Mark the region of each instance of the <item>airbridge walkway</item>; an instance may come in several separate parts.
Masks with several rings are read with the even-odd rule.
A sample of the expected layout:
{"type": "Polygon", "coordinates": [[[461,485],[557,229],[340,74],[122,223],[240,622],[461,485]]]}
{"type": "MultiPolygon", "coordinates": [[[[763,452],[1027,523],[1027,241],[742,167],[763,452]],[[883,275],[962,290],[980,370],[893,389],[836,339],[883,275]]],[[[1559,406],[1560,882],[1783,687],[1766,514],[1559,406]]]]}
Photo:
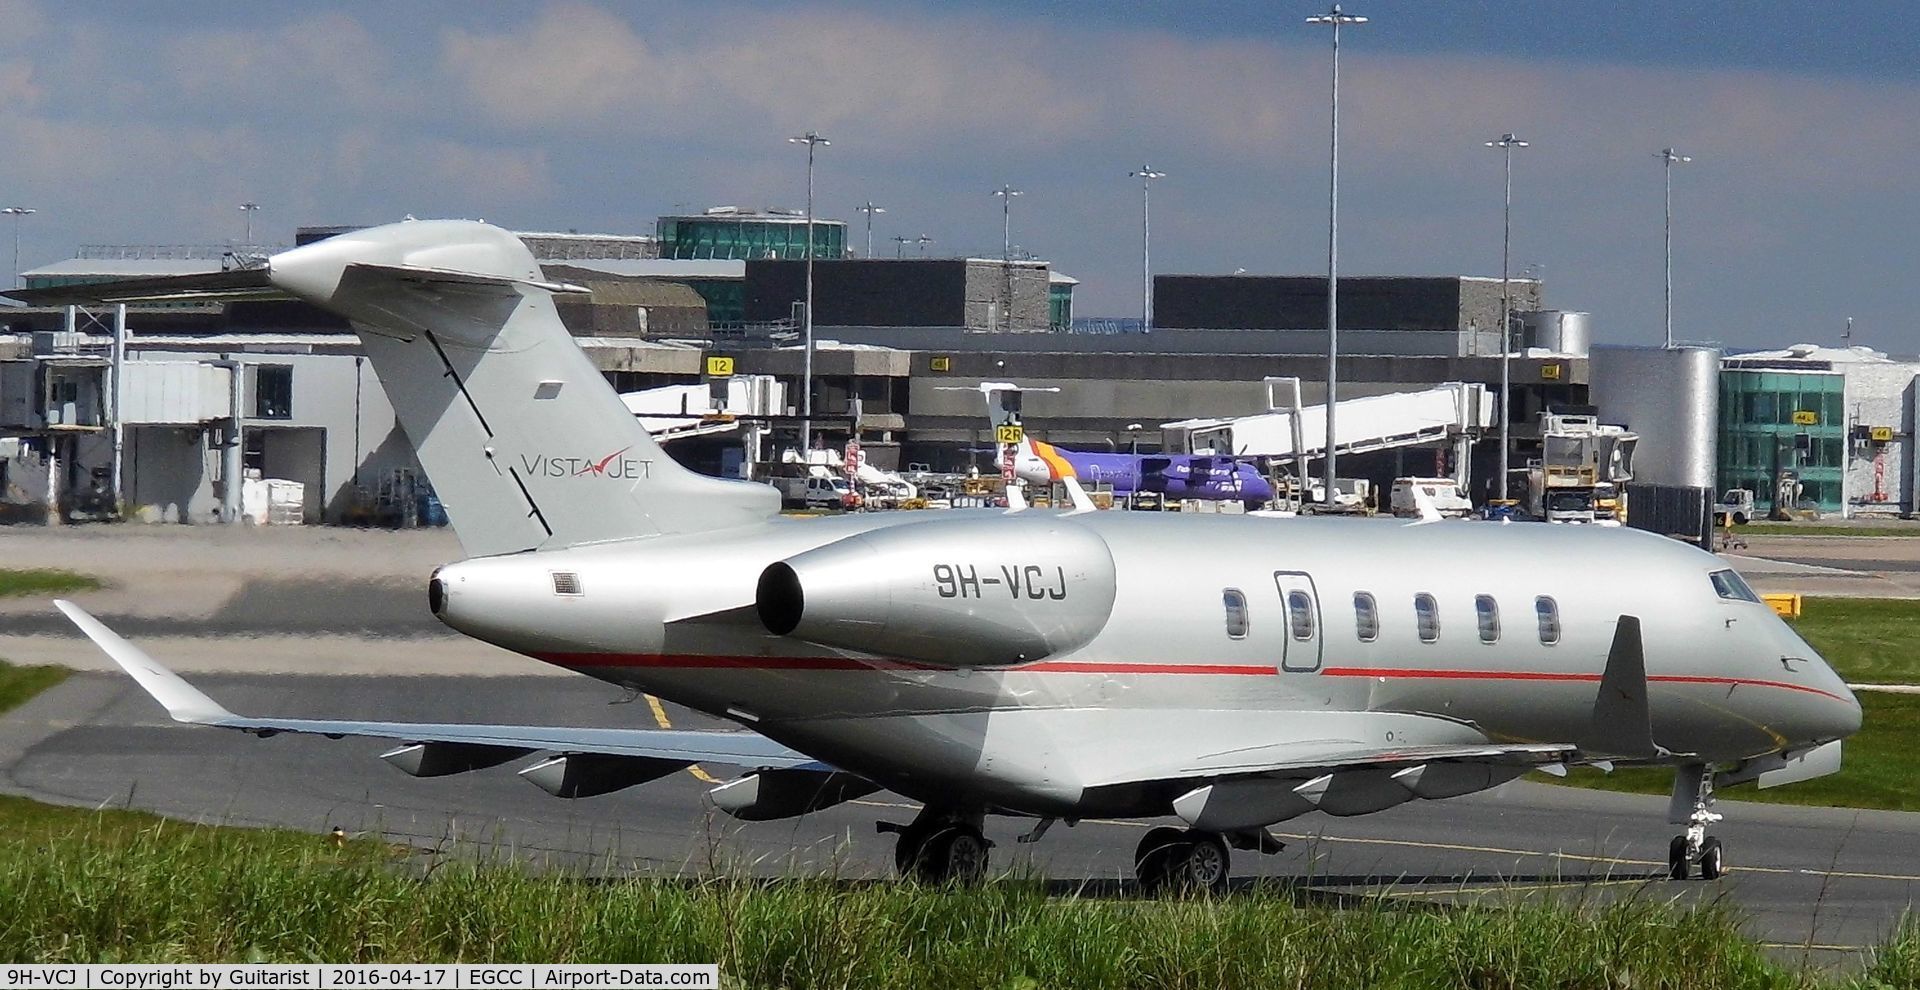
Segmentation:
{"type": "MultiPolygon", "coordinates": [[[[1464,485],[1469,445],[1492,428],[1495,404],[1492,393],[1483,384],[1454,382],[1423,390],[1342,400],[1338,404],[1334,450],[1335,455],[1360,454],[1408,447],[1450,443],[1456,448],[1450,460],[1464,485]]],[[[1284,460],[1310,460],[1326,456],[1326,405],[1302,405],[1299,378],[1267,378],[1268,412],[1243,417],[1190,419],[1161,424],[1172,449],[1188,452],[1213,452],[1284,460]]]]}

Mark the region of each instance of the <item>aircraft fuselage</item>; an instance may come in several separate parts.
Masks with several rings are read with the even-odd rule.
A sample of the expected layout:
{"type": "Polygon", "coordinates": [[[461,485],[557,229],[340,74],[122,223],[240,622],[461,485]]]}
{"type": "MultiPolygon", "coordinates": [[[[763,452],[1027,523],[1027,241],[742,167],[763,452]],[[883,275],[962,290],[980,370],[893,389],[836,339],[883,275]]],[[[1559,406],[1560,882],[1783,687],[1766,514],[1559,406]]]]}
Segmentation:
{"type": "Polygon", "coordinates": [[[741,722],[785,743],[923,801],[961,783],[1010,810],[1052,814],[1161,814],[1165,795],[1112,796],[1094,786],[1155,755],[1157,740],[1128,730],[1130,712],[1155,711],[1155,730],[1245,747],[1278,719],[1293,729],[1317,713],[1394,712],[1434,716],[1360,745],[1563,741],[1591,713],[1619,616],[1641,619],[1653,735],[1660,747],[1707,762],[1733,761],[1844,736],[1859,725],[1859,707],[1842,681],[1769,607],[1716,586],[1725,563],[1694,548],[1636,531],[1466,523],[1410,526],[1391,520],[1192,518],[1027,512],[864,515],[774,522],[734,530],[464,561],[441,569],[443,621],[494,644],[741,722]],[[846,618],[876,642],[903,636],[905,656],[847,650],[770,632],[754,608],[765,568],[845,541],[859,566],[825,571],[886,613],[846,618]],[[946,623],[1007,631],[1008,652],[962,667],[912,631],[946,623]],[[554,573],[572,574],[576,594],[556,594],[554,573]],[[940,525],[889,543],[887,530],[940,525]]]}

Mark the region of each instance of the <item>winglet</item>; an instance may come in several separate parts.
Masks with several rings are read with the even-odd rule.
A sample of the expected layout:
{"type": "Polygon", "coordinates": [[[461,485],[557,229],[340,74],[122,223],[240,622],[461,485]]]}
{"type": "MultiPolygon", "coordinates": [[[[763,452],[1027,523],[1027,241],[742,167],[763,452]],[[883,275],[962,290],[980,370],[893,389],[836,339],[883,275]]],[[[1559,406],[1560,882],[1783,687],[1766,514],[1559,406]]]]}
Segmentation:
{"type": "Polygon", "coordinates": [[[1007,486],[1005,490],[1008,506],[1004,514],[1014,514],[1025,510],[1030,506],[1025,498],[1024,489],[1020,483],[1016,482],[1007,486]]]}
{"type": "Polygon", "coordinates": [[[1644,758],[1664,755],[1664,751],[1654,742],[1652,735],[1644,651],[1640,619],[1630,615],[1620,615],[1592,712],[1590,725],[1577,741],[1582,751],[1590,756],[1644,758]]]}
{"type": "Polygon", "coordinates": [[[1097,506],[1089,495],[1080,484],[1076,477],[1069,475],[1063,480],[1072,508],[1068,514],[1075,515],[1098,510],[1097,506]]]}
{"type": "Polygon", "coordinates": [[[107,627],[77,605],[66,600],[56,600],[54,604],[91,640],[132,677],[156,700],[162,704],[175,721],[198,724],[209,724],[234,719],[235,715],[107,627]]]}

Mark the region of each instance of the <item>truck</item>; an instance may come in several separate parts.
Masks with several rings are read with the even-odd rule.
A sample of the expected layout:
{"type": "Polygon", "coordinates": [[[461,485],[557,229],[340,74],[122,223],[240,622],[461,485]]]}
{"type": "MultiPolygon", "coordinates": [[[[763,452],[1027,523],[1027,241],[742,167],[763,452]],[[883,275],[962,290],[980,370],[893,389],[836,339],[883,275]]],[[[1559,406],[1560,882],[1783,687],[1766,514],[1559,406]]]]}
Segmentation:
{"type": "Polygon", "coordinates": [[[1394,479],[1390,492],[1390,509],[1394,515],[1402,517],[1416,517],[1420,515],[1415,493],[1423,493],[1444,518],[1461,518],[1473,513],[1472,501],[1464,495],[1455,480],[1448,478],[1414,477],[1403,477],[1394,479]]]}
{"type": "Polygon", "coordinates": [[[1509,482],[1525,495],[1523,503],[1527,513],[1550,523],[1619,524],[1617,497],[1613,506],[1601,511],[1597,504],[1633,478],[1633,456],[1639,437],[1621,426],[1603,425],[1590,413],[1549,411],[1541,414],[1542,458],[1525,468],[1513,470],[1509,482]]]}
{"type": "Polygon", "coordinates": [[[1730,525],[1744,525],[1755,519],[1755,494],[1751,489],[1735,488],[1724,492],[1714,506],[1713,510],[1716,517],[1724,517],[1730,525]]]}

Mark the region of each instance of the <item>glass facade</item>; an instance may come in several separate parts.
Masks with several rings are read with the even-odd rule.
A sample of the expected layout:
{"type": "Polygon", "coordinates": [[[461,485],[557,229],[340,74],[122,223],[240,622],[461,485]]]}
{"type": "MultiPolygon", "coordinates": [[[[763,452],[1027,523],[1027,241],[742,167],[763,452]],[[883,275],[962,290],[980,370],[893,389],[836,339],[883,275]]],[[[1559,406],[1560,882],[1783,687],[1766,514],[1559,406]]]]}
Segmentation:
{"type": "MultiPolygon", "coordinates": [[[[784,216],[775,219],[724,215],[708,217],[660,217],[657,223],[661,257],[671,259],[708,260],[803,259],[805,255],[807,223],[784,216]]],[[[845,257],[846,225],[840,221],[815,219],[814,225],[814,257],[818,259],[840,259],[845,257]]]]}
{"type": "Polygon", "coordinates": [[[1754,491],[1757,511],[1771,511],[1776,493],[1776,481],[1786,470],[1795,472],[1802,486],[1801,500],[1828,512],[1842,510],[1847,426],[1844,397],[1844,376],[1837,372],[1816,372],[1728,369],[1721,372],[1717,477],[1720,491],[1742,487],[1754,491]]]}
{"type": "Polygon", "coordinates": [[[1073,284],[1065,282],[1049,284],[1049,328],[1055,331],[1067,331],[1072,325],[1072,296],[1073,284]]]}

